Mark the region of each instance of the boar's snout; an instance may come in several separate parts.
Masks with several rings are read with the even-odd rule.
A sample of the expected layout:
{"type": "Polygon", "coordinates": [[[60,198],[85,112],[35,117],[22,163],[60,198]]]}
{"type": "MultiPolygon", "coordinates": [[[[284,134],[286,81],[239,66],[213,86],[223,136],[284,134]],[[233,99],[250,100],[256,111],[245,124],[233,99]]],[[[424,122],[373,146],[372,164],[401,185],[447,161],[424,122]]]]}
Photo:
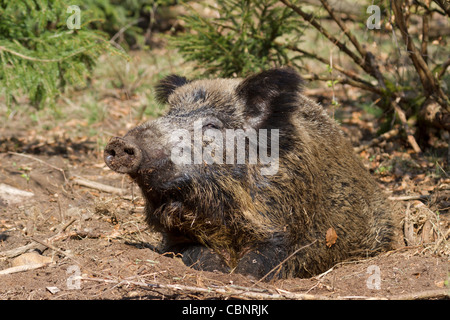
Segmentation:
{"type": "Polygon", "coordinates": [[[120,173],[133,173],[137,171],[141,163],[142,159],[142,153],[139,147],[134,143],[119,137],[113,137],[110,141],[105,148],[104,153],[104,160],[107,165],[113,170],[120,173]]]}

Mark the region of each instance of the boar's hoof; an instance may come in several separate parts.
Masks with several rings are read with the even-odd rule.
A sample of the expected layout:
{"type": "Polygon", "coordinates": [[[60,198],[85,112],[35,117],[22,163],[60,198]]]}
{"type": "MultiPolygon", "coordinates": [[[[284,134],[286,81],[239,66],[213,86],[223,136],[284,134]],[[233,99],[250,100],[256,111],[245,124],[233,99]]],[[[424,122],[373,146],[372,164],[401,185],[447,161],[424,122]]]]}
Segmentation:
{"type": "Polygon", "coordinates": [[[120,173],[131,173],[136,172],[139,167],[142,160],[142,153],[138,146],[131,142],[119,137],[115,137],[110,140],[104,151],[104,159],[106,164],[113,170],[120,173]]]}

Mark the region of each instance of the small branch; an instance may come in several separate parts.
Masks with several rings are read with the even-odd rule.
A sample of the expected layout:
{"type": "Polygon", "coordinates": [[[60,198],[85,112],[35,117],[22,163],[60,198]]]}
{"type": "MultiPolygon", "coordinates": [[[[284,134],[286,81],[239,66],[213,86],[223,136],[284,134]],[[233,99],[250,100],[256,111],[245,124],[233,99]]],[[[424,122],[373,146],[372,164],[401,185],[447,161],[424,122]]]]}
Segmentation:
{"type": "Polygon", "coordinates": [[[439,239],[436,243],[435,248],[434,246],[434,251],[435,253],[443,241],[447,239],[448,236],[449,238],[450,233],[450,229],[448,229],[445,234],[441,237],[439,239]]]}
{"type": "MultiPolygon", "coordinates": [[[[320,0],[322,4],[328,12],[330,16],[338,25],[357,50],[361,57],[359,57],[351,50],[347,47],[345,43],[341,42],[335,37],[330,34],[327,30],[323,28],[321,24],[317,22],[313,16],[303,11],[298,7],[286,0],[281,0],[281,2],[290,8],[313,26],[326,37],[343,52],[347,54],[351,59],[369,75],[377,79],[379,85],[384,91],[386,88],[384,78],[379,70],[379,67],[373,54],[369,52],[362,46],[354,35],[350,31],[342,20],[336,15],[331,7],[326,0],[320,0]]],[[[364,84],[364,88],[367,90],[368,86],[364,84]]],[[[382,90],[377,89],[379,95],[382,90]]],[[[357,87],[361,87],[361,85],[357,87]]]]}
{"type": "Polygon", "coordinates": [[[8,258],[12,258],[20,255],[26,252],[36,249],[38,246],[37,244],[32,242],[24,246],[23,246],[13,249],[1,252],[0,253],[0,260],[3,260],[8,258]]]}
{"type": "Polygon", "coordinates": [[[402,201],[419,200],[427,200],[431,197],[428,195],[412,195],[408,196],[392,196],[388,197],[388,200],[395,201],[402,201]]]}
{"type": "Polygon", "coordinates": [[[106,185],[96,182],[88,180],[84,178],[78,176],[73,178],[72,182],[75,184],[86,187],[113,194],[119,195],[126,199],[130,200],[133,198],[130,196],[126,196],[127,191],[124,189],[114,187],[106,185]]]}
{"type": "Polygon", "coordinates": [[[430,96],[434,93],[438,94],[440,99],[442,98],[442,94],[436,82],[436,80],[433,76],[421,54],[414,44],[412,39],[409,34],[404,18],[404,14],[402,8],[402,1],[391,1],[393,9],[395,16],[395,21],[401,33],[407,48],[408,53],[411,60],[419,76],[422,85],[425,91],[426,96],[430,96]]]}
{"type": "Polygon", "coordinates": [[[364,59],[360,58],[343,43],[338,40],[337,38],[332,35],[325,29],[316,21],[314,16],[307,13],[302,10],[297,6],[293,4],[288,0],[279,0],[284,4],[295,12],[308,22],[322,34],[342,51],[348,55],[354,62],[369,74],[371,74],[370,68],[365,64],[364,59]]]}
{"type": "Polygon", "coordinates": [[[378,83],[383,89],[384,90],[386,90],[386,86],[385,83],[384,78],[380,71],[374,55],[370,52],[367,52],[365,57],[368,64],[370,68],[371,72],[368,73],[376,79],[377,79],[378,83]]]}
{"type": "Polygon", "coordinates": [[[420,153],[422,152],[417,142],[414,137],[410,128],[407,122],[406,116],[404,112],[400,107],[398,104],[399,99],[398,97],[396,101],[392,101],[391,103],[395,110],[403,126],[403,128],[407,136],[407,139],[409,143],[413,149],[416,153],[420,153]]]}
{"type": "Polygon", "coordinates": [[[273,300],[284,299],[307,300],[327,300],[330,299],[324,296],[307,294],[292,293],[284,290],[280,291],[282,293],[267,293],[255,292],[254,288],[239,287],[240,289],[233,288],[232,286],[206,287],[207,288],[174,284],[148,283],[124,280],[116,280],[81,277],[81,280],[116,284],[116,285],[120,284],[133,285],[151,290],[160,289],[166,289],[171,291],[189,293],[196,293],[209,294],[213,293],[225,296],[231,296],[239,298],[262,299],[273,300]]]}
{"type": "Polygon", "coordinates": [[[0,253],[0,260],[11,258],[15,257],[35,249],[39,248],[39,245],[44,245],[44,247],[48,247],[48,244],[65,239],[71,237],[76,236],[81,233],[81,236],[88,236],[90,235],[79,231],[75,232],[66,233],[64,232],[72,223],[76,221],[75,217],[67,223],[63,225],[59,232],[46,240],[48,241],[44,244],[42,244],[38,241],[34,241],[26,245],[13,249],[1,252],[0,253]]]}
{"type": "Polygon", "coordinates": [[[174,292],[179,292],[187,294],[195,293],[208,294],[219,294],[220,296],[229,297],[266,300],[279,300],[283,299],[296,300],[328,300],[332,299],[341,300],[352,300],[357,299],[366,300],[381,299],[404,300],[412,300],[438,298],[449,296],[448,289],[440,289],[407,294],[384,297],[354,296],[340,296],[332,298],[321,295],[304,294],[300,293],[294,293],[284,290],[276,289],[277,293],[267,292],[256,292],[253,288],[229,286],[207,287],[206,288],[200,287],[190,286],[175,284],[171,284],[149,283],[125,280],[118,280],[95,278],[80,277],[81,280],[90,281],[120,285],[131,285],[155,291],[155,289],[165,289],[174,292]]]}
{"type": "Polygon", "coordinates": [[[50,263],[39,263],[35,264],[23,265],[0,270],[0,275],[4,275],[21,272],[32,270],[44,267],[48,265],[50,263]]]}
{"type": "MultiPolygon", "coordinates": [[[[31,237],[31,240],[40,244],[46,247],[63,255],[73,260],[74,259],[72,255],[65,252],[53,246],[52,244],[48,243],[45,242],[35,238],[31,237]]],[[[76,260],[75,262],[77,262],[76,260]]]]}
{"type": "Polygon", "coordinates": [[[64,178],[65,182],[67,182],[68,181],[65,174],[64,170],[35,157],[25,154],[18,153],[14,152],[8,151],[8,154],[10,154],[23,157],[26,158],[31,159],[35,161],[39,162],[43,164],[61,172],[64,178]]]}
{"type": "Polygon", "coordinates": [[[19,57],[26,60],[37,62],[43,62],[47,63],[56,62],[60,62],[71,57],[81,53],[85,51],[86,49],[84,47],[75,52],[72,53],[64,57],[62,57],[58,59],[45,59],[30,57],[3,46],[0,46],[0,51],[4,51],[19,57]]]}
{"type": "Polygon", "coordinates": [[[301,75],[304,80],[316,81],[314,80],[325,81],[333,81],[338,80],[338,84],[347,84],[357,88],[360,88],[366,90],[370,92],[379,93],[378,89],[373,87],[368,87],[363,84],[353,80],[349,78],[338,78],[327,76],[323,76],[315,74],[311,74],[307,75],[301,75]]]}
{"type": "Polygon", "coordinates": [[[450,2],[449,4],[448,0],[434,0],[434,2],[440,6],[445,12],[449,17],[450,15],[450,2]]]}
{"type": "Polygon", "coordinates": [[[356,38],[350,31],[345,24],[339,17],[339,16],[335,15],[334,11],[328,3],[328,1],[324,0],[320,0],[323,6],[327,11],[332,19],[337,23],[339,27],[344,33],[347,37],[352,43],[363,58],[365,57],[367,53],[365,49],[361,46],[359,42],[356,38]]]}
{"type": "MultiPolygon", "coordinates": [[[[355,74],[355,73],[345,69],[342,67],[333,63],[333,69],[334,69],[350,78],[351,79],[359,83],[358,87],[374,93],[381,94],[381,90],[371,84],[371,83],[364,80],[355,74]]],[[[325,58],[321,57],[314,53],[308,52],[293,45],[288,45],[287,48],[293,51],[299,52],[305,55],[321,62],[326,65],[329,65],[329,61],[325,58]]]]}
{"type": "Polygon", "coordinates": [[[442,68],[437,77],[439,79],[441,79],[445,73],[447,69],[450,65],[450,58],[444,62],[441,66],[441,68],[442,68]]]}
{"type": "Polygon", "coordinates": [[[449,289],[438,289],[436,290],[424,291],[420,292],[412,293],[405,294],[388,297],[388,299],[397,300],[420,300],[429,299],[446,298],[450,298],[449,289]]]}
{"type": "Polygon", "coordinates": [[[428,61],[428,47],[427,49],[429,38],[429,25],[431,14],[429,10],[430,4],[430,0],[426,0],[426,7],[427,11],[422,17],[422,37],[421,50],[421,54],[426,64],[428,61]]]}
{"type": "Polygon", "coordinates": [[[119,37],[128,29],[134,25],[135,25],[143,21],[144,19],[142,18],[140,18],[136,20],[129,23],[125,26],[120,29],[110,40],[110,42],[116,42],[115,40],[119,37]]]}
{"type": "Polygon", "coordinates": [[[364,145],[354,148],[355,153],[359,153],[364,150],[385,140],[387,140],[398,135],[399,131],[399,129],[398,128],[394,128],[387,132],[372,140],[368,143],[364,145]]]}

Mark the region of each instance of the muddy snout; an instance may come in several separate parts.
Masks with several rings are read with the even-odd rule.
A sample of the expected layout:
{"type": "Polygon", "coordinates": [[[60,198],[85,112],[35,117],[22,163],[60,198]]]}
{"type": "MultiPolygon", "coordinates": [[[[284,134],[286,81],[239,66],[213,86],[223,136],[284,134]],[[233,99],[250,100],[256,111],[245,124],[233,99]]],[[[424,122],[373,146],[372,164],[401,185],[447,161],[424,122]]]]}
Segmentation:
{"type": "Polygon", "coordinates": [[[117,172],[122,173],[132,173],[137,171],[142,161],[142,153],[139,147],[134,143],[119,137],[113,137],[110,141],[105,148],[104,153],[104,160],[108,167],[117,172]]]}

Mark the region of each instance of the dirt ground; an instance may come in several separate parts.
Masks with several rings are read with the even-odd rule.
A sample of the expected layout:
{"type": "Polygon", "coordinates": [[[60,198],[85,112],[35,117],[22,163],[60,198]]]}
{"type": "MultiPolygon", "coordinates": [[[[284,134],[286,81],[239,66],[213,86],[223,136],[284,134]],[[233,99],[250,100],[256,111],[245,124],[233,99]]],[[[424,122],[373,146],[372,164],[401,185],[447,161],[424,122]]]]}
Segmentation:
{"type": "MultiPolygon", "coordinates": [[[[102,149],[94,138],[66,133],[74,124],[74,119],[67,119],[62,123],[48,129],[36,130],[28,122],[6,121],[0,129],[0,183],[26,192],[7,198],[4,192],[0,200],[0,299],[212,299],[442,299],[449,299],[449,274],[450,179],[441,158],[413,155],[399,138],[359,151],[368,168],[391,197],[397,208],[402,234],[398,249],[371,258],[341,263],[321,275],[307,279],[289,279],[265,283],[239,275],[196,271],[183,265],[180,259],[167,257],[157,252],[159,235],[150,231],[144,223],[143,202],[138,189],[127,178],[108,169],[102,159],[102,149]],[[19,257],[26,257],[25,252],[34,252],[32,264],[14,261],[19,257]],[[115,194],[116,190],[101,190],[104,185],[127,191],[123,195],[115,194]],[[31,269],[20,272],[12,267],[18,263],[31,269]],[[90,181],[102,184],[88,186],[90,181]],[[406,202],[401,196],[411,196],[406,202]]],[[[344,130],[357,147],[375,136],[375,129],[360,120],[361,113],[344,109],[341,122],[344,130]]],[[[104,125],[111,134],[121,135],[128,129],[123,123],[111,121],[124,105],[111,103],[104,125]]],[[[316,100],[323,101],[327,97],[315,96],[316,100]]]]}

